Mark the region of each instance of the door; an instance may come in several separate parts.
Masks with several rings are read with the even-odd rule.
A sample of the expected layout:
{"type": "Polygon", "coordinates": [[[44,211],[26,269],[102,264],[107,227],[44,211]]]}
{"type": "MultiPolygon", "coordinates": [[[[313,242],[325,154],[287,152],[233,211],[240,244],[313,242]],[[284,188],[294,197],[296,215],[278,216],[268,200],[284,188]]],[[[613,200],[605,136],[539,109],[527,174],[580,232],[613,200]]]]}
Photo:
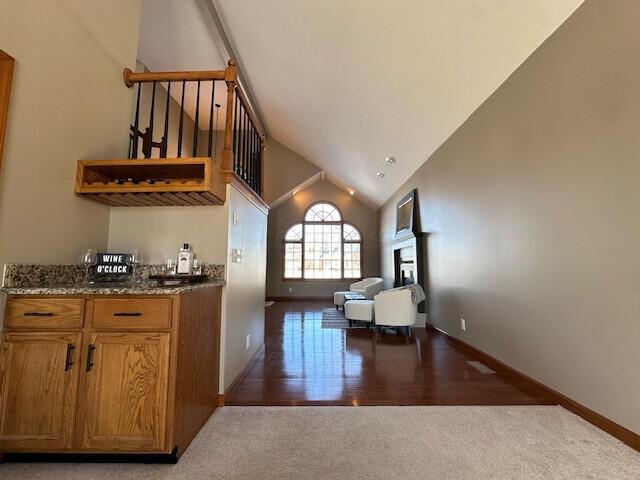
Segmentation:
{"type": "Polygon", "coordinates": [[[0,450],[7,451],[31,450],[36,451],[57,451],[72,448],[73,438],[79,367],[75,357],[79,357],[81,333],[15,333],[4,333],[0,361],[0,450]]]}
{"type": "Polygon", "coordinates": [[[78,423],[79,441],[81,449],[92,449],[106,451],[163,451],[165,446],[169,359],[169,334],[119,333],[91,333],[83,358],[85,371],[79,408],[78,423]]]}

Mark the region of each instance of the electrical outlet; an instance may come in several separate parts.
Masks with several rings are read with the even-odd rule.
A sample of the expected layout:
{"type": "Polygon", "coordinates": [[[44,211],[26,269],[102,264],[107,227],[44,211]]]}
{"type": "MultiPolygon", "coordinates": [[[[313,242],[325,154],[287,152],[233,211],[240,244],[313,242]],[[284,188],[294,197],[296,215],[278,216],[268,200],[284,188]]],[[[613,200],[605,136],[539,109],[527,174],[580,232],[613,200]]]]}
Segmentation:
{"type": "Polygon", "coordinates": [[[237,227],[239,222],[239,219],[237,211],[233,211],[232,218],[232,220],[233,226],[237,227]]]}
{"type": "Polygon", "coordinates": [[[245,346],[245,348],[247,351],[250,347],[251,340],[250,335],[251,334],[247,334],[246,337],[245,346]]]}
{"type": "Polygon", "coordinates": [[[463,318],[461,318],[460,321],[460,326],[463,331],[466,331],[466,320],[463,318]]]}
{"type": "Polygon", "coordinates": [[[289,293],[292,293],[293,292],[293,288],[291,287],[288,288],[289,293]]]}

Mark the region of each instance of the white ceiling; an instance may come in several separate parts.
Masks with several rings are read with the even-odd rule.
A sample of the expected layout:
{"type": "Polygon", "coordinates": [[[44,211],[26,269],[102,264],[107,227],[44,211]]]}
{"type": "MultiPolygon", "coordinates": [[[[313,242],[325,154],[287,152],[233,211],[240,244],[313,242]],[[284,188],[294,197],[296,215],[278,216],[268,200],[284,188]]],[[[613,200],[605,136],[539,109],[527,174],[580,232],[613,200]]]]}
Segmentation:
{"type": "MultiPolygon", "coordinates": [[[[309,160],[374,205],[382,204],[554,30],[581,4],[582,0],[213,0],[231,43],[248,79],[272,136],[309,160]],[[388,167],[383,160],[387,154],[398,160],[395,168],[388,167]],[[383,171],[387,176],[379,181],[376,171],[383,171]]],[[[158,3],[171,4],[170,0],[159,0],[158,3]]],[[[184,14],[174,5],[177,16],[184,14]]]]}

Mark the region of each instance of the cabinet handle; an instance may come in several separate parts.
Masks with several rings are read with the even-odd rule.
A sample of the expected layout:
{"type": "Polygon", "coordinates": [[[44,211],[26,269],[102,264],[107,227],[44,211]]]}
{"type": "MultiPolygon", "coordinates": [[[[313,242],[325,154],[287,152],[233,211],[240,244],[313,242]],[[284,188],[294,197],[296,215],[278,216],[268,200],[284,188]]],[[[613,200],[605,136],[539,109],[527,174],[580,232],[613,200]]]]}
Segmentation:
{"type": "Polygon", "coordinates": [[[142,316],[143,314],[139,312],[117,312],[112,314],[114,315],[112,316],[121,317],[135,317],[142,316]]]}
{"type": "Polygon", "coordinates": [[[90,344],[88,347],[88,351],[86,368],[86,372],[90,371],[94,365],[93,360],[93,355],[96,347],[94,345],[90,344]]]}
{"type": "Polygon", "coordinates": [[[70,368],[74,365],[73,358],[73,351],[75,350],[75,346],[70,343],[67,345],[67,349],[65,363],[65,372],[70,370],[70,368]]]}
{"type": "Polygon", "coordinates": [[[26,312],[22,315],[26,316],[41,317],[50,317],[55,316],[55,314],[51,312],[26,312]]]}

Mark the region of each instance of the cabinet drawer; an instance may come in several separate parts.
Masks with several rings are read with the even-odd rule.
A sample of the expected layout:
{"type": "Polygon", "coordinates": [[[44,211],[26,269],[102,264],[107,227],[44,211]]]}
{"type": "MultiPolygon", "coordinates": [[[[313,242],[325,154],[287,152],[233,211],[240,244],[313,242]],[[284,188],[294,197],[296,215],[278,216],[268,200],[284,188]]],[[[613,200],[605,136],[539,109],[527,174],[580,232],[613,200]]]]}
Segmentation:
{"type": "Polygon", "coordinates": [[[7,300],[5,323],[5,328],[28,329],[81,329],[83,324],[83,312],[84,300],[73,298],[30,298],[14,297],[7,300]]]}
{"type": "Polygon", "coordinates": [[[171,298],[109,298],[107,299],[95,299],[93,306],[93,329],[114,330],[128,329],[133,330],[156,330],[169,329],[171,325],[171,298]]]}

